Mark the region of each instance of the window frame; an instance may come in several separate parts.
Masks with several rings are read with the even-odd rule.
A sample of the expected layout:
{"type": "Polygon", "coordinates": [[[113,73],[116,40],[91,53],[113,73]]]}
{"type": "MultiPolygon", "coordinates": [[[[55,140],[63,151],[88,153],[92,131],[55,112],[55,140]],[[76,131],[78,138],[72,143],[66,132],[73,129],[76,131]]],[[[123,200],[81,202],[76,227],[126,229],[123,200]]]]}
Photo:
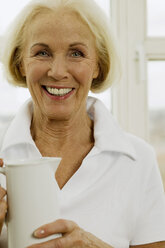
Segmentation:
{"type": "Polygon", "coordinates": [[[121,125],[124,129],[137,135],[148,141],[149,141],[149,120],[148,97],[148,91],[147,86],[148,82],[147,77],[147,60],[165,60],[165,38],[161,37],[147,37],[147,0],[111,0],[111,8],[112,24],[119,42],[119,47],[122,64],[122,70],[123,76],[119,83],[114,88],[112,92],[113,112],[121,125]]]}

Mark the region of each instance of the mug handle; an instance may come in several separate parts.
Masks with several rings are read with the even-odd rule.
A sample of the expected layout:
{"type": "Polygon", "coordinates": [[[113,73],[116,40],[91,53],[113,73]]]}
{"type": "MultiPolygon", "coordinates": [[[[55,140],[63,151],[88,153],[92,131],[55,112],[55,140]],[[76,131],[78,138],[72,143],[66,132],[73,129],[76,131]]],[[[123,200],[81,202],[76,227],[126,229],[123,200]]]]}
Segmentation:
{"type": "Polygon", "coordinates": [[[5,168],[1,168],[0,166],[0,173],[6,175],[5,170],[5,168]]]}

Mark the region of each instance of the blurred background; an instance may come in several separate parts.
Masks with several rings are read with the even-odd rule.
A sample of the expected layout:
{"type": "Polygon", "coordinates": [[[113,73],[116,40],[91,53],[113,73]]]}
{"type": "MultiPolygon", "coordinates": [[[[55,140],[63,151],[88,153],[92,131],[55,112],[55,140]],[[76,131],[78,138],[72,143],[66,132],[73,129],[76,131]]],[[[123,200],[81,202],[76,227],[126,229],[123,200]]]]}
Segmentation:
{"type": "MultiPolygon", "coordinates": [[[[122,77],[120,82],[115,82],[113,87],[103,93],[96,95],[89,93],[102,100],[105,105],[113,114],[123,128],[128,131],[144,139],[152,145],[155,149],[162,177],[165,185],[165,1],[161,0],[95,0],[102,9],[109,19],[110,24],[116,37],[116,41],[121,59],[122,65],[122,77]]],[[[8,84],[5,79],[1,63],[0,64],[0,124],[14,116],[23,102],[30,97],[28,90],[23,88],[14,87],[8,84]]],[[[6,0],[1,3],[0,14],[0,38],[3,38],[4,32],[17,14],[29,0],[6,0]]]]}

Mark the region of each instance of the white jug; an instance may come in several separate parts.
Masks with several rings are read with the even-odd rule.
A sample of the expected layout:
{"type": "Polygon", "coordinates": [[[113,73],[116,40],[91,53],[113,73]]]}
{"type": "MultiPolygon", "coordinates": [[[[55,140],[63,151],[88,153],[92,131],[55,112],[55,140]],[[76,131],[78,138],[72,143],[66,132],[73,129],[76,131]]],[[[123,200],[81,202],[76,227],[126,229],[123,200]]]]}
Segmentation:
{"type": "Polygon", "coordinates": [[[7,186],[8,206],[8,215],[7,219],[8,233],[8,248],[24,248],[33,244],[50,240],[57,237],[61,237],[61,234],[55,234],[49,237],[40,240],[33,237],[33,232],[39,227],[50,222],[52,222],[59,218],[58,192],[56,191],[60,190],[55,179],[55,172],[60,162],[61,158],[48,158],[30,159],[21,160],[5,161],[5,167],[3,168],[0,167],[0,173],[6,175],[7,186]]]}

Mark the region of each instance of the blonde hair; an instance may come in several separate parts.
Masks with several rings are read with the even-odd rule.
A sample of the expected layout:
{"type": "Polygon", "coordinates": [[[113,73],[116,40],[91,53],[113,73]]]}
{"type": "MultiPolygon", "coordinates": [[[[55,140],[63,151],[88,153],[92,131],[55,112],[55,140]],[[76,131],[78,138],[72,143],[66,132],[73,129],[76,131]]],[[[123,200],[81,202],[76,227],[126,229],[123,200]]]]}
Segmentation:
{"type": "Polygon", "coordinates": [[[13,84],[18,86],[27,87],[26,78],[21,75],[20,69],[20,65],[22,58],[23,54],[22,53],[26,38],[26,34],[25,30],[29,27],[35,16],[48,10],[53,11],[57,10],[59,8],[67,8],[72,11],[76,12],[80,17],[88,26],[95,37],[97,54],[98,56],[99,74],[97,78],[93,80],[91,87],[91,92],[98,93],[103,91],[110,87],[113,82],[119,78],[120,74],[120,63],[115,44],[114,37],[107,18],[106,19],[105,14],[96,3],[92,0],[33,0],[27,5],[26,5],[19,15],[15,19],[10,27],[10,32],[6,35],[5,40],[2,57],[2,62],[4,66],[4,70],[8,81],[13,84]]]}

